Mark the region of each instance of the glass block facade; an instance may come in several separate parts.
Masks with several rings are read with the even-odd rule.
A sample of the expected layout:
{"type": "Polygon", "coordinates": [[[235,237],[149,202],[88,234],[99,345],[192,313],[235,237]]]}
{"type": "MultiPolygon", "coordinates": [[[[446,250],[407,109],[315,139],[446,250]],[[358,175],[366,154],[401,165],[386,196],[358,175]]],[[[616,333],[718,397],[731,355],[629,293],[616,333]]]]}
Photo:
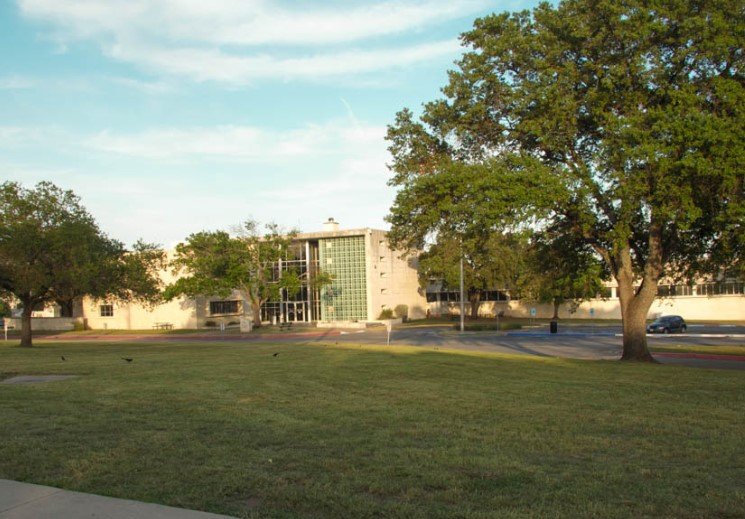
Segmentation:
{"type": "Polygon", "coordinates": [[[333,284],[321,288],[321,321],[350,321],[367,319],[367,300],[365,258],[365,236],[351,236],[349,237],[338,237],[319,240],[319,262],[321,270],[333,276],[333,284]]]}

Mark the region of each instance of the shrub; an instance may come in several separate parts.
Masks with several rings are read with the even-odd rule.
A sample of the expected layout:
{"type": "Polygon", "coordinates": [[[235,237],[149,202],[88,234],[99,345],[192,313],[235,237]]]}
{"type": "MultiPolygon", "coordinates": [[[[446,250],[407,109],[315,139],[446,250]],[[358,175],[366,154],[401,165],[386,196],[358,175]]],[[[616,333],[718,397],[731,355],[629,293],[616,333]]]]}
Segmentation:
{"type": "Polygon", "coordinates": [[[404,304],[400,304],[395,307],[394,312],[396,317],[400,318],[405,321],[407,320],[408,314],[408,306],[404,304]]]}
{"type": "MultiPolygon", "coordinates": [[[[467,331],[497,331],[521,329],[522,327],[520,324],[512,322],[508,322],[506,323],[475,323],[467,324],[463,327],[467,331]]],[[[459,330],[460,328],[460,324],[454,325],[454,329],[459,330]]]]}
{"type": "Polygon", "coordinates": [[[205,322],[205,326],[208,327],[216,327],[217,325],[215,321],[209,320],[205,322]]]}
{"type": "Polygon", "coordinates": [[[393,310],[389,308],[387,308],[382,310],[378,318],[380,320],[392,319],[393,317],[393,310]]]}

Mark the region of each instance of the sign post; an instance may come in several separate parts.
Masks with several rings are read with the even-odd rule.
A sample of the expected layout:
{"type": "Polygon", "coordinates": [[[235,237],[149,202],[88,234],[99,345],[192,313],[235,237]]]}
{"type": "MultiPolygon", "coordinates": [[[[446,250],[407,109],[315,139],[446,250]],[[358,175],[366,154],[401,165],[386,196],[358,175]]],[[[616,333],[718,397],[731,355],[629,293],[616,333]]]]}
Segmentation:
{"type": "Polygon", "coordinates": [[[5,341],[8,341],[8,329],[11,328],[15,329],[15,327],[10,325],[8,322],[8,320],[4,320],[4,325],[3,323],[4,331],[5,341]]]}
{"type": "Polygon", "coordinates": [[[390,344],[390,339],[392,328],[392,322],[391,320],[387,320],[385,324],[387,333],[387,346],[391,345],[390,344]]]}

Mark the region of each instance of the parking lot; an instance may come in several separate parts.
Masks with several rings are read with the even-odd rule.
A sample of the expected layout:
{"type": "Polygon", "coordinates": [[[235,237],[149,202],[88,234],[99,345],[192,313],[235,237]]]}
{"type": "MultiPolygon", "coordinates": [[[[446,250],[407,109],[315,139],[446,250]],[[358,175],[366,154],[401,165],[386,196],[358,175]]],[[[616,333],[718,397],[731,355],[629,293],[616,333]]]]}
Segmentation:
{"type": "MultiPolygon", "coordinates": [[[[550,334],[548,325],[527,326],[522,329],[504,332],[491,332],[485,331],[460,333],[451,326],[402,326],[391,331],[391,343],[437,349],[465,350],[564,358],[616,360],[620,357],[622,341],[620,325],[561,324],[557,334],[550,334]]],[[[688,333],[648,335],[648,343],[651,348],[656,344],[698,346],[745,346],[745,326],[711,324],[689,324],[688,333]]],[[[738,360],[727,360],[724,356],[717,359],[705,359],[703,355],[686,358],[657,352],[656,357],[660,362],[706,367],[745,369],[745,362],[738,360]]],[[[335,341],[369,344],[387,343],[386,329],[381,328],[344,332],[335,341]]]]}

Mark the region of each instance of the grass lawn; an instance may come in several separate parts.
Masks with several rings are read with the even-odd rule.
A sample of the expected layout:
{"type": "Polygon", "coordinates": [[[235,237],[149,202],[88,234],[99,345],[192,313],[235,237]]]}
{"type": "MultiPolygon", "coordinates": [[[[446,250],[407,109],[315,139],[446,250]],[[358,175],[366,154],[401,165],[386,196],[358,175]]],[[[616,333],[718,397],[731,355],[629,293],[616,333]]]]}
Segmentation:
{"type": "Polygon", "coordinates": [[[446,352],[400,347],[395,349],[309,345],[236,344],[112,344],[39,343],[32,350],[0,345],[0,378],[15,374],[79,374],[79,378],[39,385],[0,385],[0,477],[95,493],[248,517],[742,517],[745,512],[745,372],[446,352]]]}

